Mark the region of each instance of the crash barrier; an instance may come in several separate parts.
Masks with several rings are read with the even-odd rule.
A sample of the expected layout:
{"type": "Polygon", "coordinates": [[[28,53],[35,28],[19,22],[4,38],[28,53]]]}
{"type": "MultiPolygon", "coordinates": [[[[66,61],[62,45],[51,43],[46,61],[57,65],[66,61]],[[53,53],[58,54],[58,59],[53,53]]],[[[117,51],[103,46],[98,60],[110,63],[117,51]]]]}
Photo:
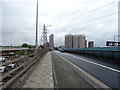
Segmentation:
{"type": "MultiPolygon", "coordinates": [[[[37,53],[32,59],[27,61],[23,63],[17,67],[8,72],[2,76],[2,81],[6,81],[4,79],[11,76],[12,74],[12,77],[7,81],[6,82],[6,83],[2,85],[2,90],[6,89],[7,88],[12,88],[10,87],[14,85],[13,82],[16,83],[14,81],[18,82],[17,81],[17,79],[21,77],[22,74],[23,76],[23,73],[27,73],[28,69],[30,69],[31,66],[38,60],[42,57],[48,52],[49,52],[49,49],[37,49],[37,53]],[[17,74],[13,74],[16,72],[19,72],[17,74]]],[[[19,60],[21,59],[17,60],[17,62],[21,61],[19,60]]],[[[18,81],[21,82],[21,81],[22,80],[18,81]]],[[[11,62],[13,62],[12,60],[11,62]]],[[[6,63],[5,64],[6,66],[6,63]]]]}
{"type": "Polygon", "coordinates": [[[93,56],[97,57],[102,58],[113,60],[116,62],[120,62],[120,47],[103,47],[101,48],[65,48],[64,51],[65,52],[73,53],[86,55],[93,56]]]}

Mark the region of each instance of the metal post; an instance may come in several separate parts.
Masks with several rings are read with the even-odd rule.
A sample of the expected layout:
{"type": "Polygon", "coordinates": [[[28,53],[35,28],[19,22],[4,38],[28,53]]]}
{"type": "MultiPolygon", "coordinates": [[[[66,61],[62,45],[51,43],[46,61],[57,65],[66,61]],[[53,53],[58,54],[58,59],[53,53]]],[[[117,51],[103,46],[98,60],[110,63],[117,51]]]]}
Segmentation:
{"type": "Polygon", "coordinates": [[[115,36],[114,37],[114,41],[115,43],[115,39],[117,35],[115,36]]]}
{"type": "Polygon", "coordinates": [[[24,56],[27,56],[27,50],[23,50],[26,52],[24,52],[24,56]]]}
{"type": "Polygon", "coordinates": [[[35,47],[35,57],[37,53],[38,44],[37,46],[38,40],[38,0],[37,0],[37,4],[36,17],[36,34],[35,47]]]}

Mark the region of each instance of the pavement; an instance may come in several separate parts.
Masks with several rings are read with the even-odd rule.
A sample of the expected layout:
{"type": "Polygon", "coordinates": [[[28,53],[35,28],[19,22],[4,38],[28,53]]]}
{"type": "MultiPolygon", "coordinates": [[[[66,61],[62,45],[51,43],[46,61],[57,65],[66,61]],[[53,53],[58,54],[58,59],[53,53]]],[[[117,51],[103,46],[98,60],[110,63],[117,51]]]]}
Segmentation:
{"type": "Polygon", "coordinates": [[[53,72],[52,67],[51,57],[51,53],[49,51],[43,58],[41,61],[41,63],[40,61],[37,67],[36,67],[34,71],[31,75],[26,81],[23,87],[24,88],[54,88],[53,72]]]}

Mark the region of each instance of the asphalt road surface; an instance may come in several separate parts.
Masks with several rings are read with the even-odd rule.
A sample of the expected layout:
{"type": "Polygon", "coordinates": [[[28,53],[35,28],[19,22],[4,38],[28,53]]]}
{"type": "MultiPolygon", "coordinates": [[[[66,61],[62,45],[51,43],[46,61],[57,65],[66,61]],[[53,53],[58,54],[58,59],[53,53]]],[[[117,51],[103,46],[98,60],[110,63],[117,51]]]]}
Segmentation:
{"type": "Polygon", "coordinates": [[[96,58],[91,58],[83,56],[73,54],[67,53],[63,53],[56,51],[57,54],[61,55],[65,58],[73,63],[87,72],[102,82],[108,86],[112,88],[119,88],[119,90],[120,90],[120,79],[119,81],[120,77],[120,66],[109,62],[105,62],[104,60],[94,59],[96,58]]]}
{"type": "Polygon", "coordinates": [[[91,90],[96,90],[93,86],[84,79],[82,79],[84,78],[75,71],[71,68],[71,66],[66,63],[66,61],[59,57],[57,54],[53,53],[52,54],[52,59],[53,61],[56,74],[56,76],[58,83],[58,88],[89,88],[91,90]]]}

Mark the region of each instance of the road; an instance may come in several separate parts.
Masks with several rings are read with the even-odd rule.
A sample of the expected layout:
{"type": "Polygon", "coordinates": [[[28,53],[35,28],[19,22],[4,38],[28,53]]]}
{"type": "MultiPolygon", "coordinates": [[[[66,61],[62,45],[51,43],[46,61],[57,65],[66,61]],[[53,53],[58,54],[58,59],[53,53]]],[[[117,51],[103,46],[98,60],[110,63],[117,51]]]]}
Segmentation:
{"type": "Polygon", "coordinates": [[[87,57],[73,54],[67,53],[63,53],[56,51],[55,52],[60,55],[61,55],[68,60],[84,70],[99,80],[108,86],[112,88],[118,88],[120,85],[118,84],[120,84],[118,79],[120,75],[120,69],[119,71],[120,66],[119,66],[115,64],[103,61],[98,59],[92,58],[87,57]]]}
{"type": "Polygon", "coordinates": [[[93,86],[82,77],[79,73],[74,70],[70,64],[69,64],[62,58],[56,54],[52,52],[52,58],[55,72],[58,84],[58,88],[90,88],[90,90],[96,90],[93,86]]]}

